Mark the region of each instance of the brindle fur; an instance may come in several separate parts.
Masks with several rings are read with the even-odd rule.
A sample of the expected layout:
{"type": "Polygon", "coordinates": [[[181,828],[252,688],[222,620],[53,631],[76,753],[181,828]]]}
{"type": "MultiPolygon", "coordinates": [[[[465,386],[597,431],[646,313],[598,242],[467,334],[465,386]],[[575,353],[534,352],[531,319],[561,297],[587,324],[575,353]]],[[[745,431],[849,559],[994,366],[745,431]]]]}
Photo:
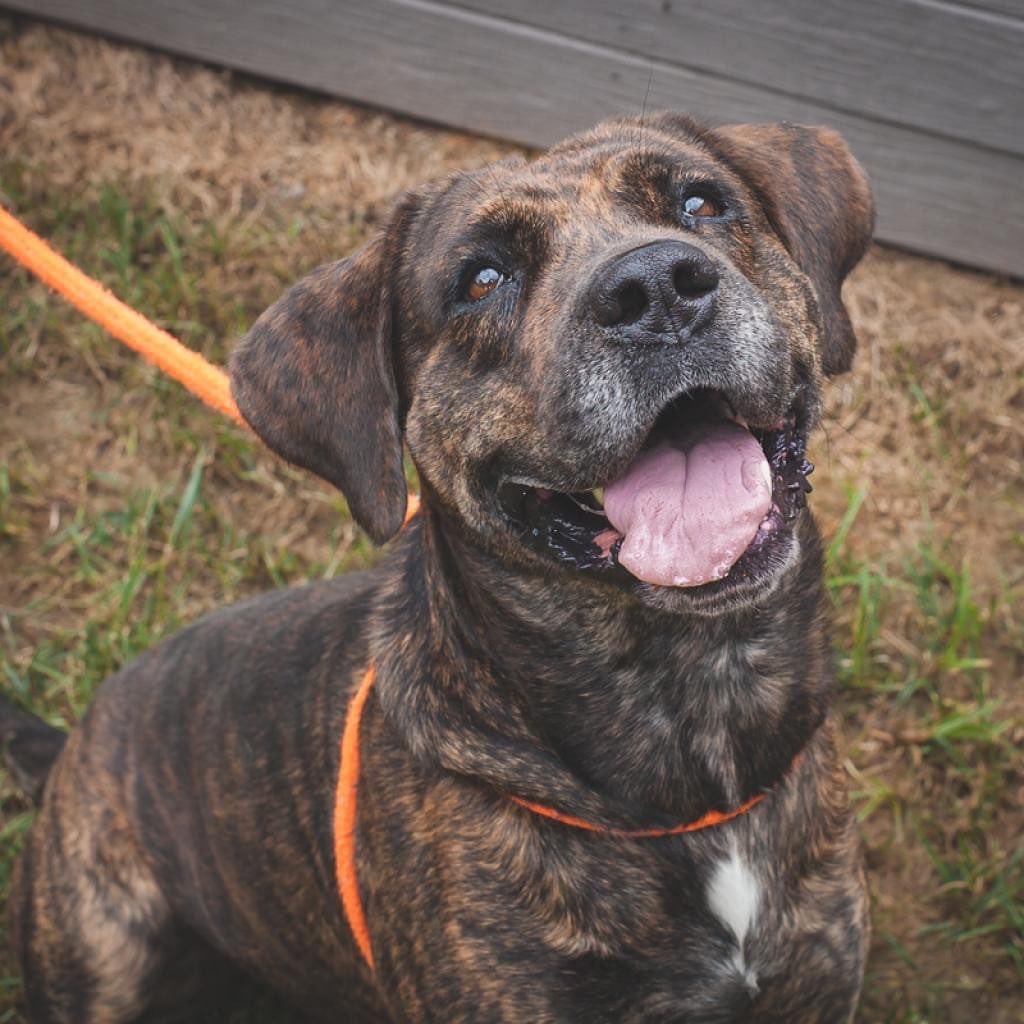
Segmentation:
{"type": "Polygon", "coordinates": [[[696,386],[726,389],[751,423],[776,418],[798,394],[814,423],[823,376],[848,368],[855,341],[838,290],[871,235],[871,200],[863,175],[836,134],[788,125],[709,129],[669,114],[607,123],[529,163],[513,160],[427,188],[400,201],[388,228],[354,257],[314,272],[265,313],[233,358],[233,386],[244,415],[273,448],[341,486],[358,521],[379,541],[399,530],[405,498],[400,446],[405,438],[423,481],[423,510],[376,571],[265,595],[207,616],[109,679],[53,766],[10,903],[31,1021],[94,1024],[188,1016],[203,976],[223,973],[222,957],[264,978],[318,1018],[356,1022],[839,1022],[852,1017],[863,971],[868,925],[860,857],[828,709],[833,687],[820,543],[806,512],[768,581],[718,601],[691,591],[638,586],[629,592],[556,565],[520,542],[494,501],[497,467],[570,491],[610,480],[634,455],[667,400],[696,386]],[[684,239],[712,255],[722,270],[715,320],[695,343],[634,347],[598,337],[580,312],[588,281],[611,256],[657,238],[684,239]],[[352,688],[371,661],[379,670],[362,729],[357,866],[378,969],[372,977],[356,951],[335,892],[331,811],[342,725],[352,688]],[[506,797],[515,794],[615,828],[678,823],[773,788],[757,809],[730,824],[683,836],[641,840],[585,833],[525,812],[506,797]],[[742,944],[708,905],[710,873],[736,850],[760,880],[759,908],[742,944]],[[682,224],[671,199],[685,181],[714,181],[737,215],[726,224],[682,224]],[[483,258],[515,266],[515,282],[486,303],[467,308],[454,293],[462,262],[483,258]]]}

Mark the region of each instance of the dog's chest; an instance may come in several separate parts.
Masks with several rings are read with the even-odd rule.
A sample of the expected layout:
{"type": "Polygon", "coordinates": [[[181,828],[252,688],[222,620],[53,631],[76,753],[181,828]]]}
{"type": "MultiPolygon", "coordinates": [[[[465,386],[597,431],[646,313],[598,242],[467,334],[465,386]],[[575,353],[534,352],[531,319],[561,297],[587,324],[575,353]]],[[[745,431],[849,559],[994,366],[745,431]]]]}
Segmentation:
{"type": "Polygon", "coordinates": [[[522,897],[516,901],[545,948],[564,957],[634,958],[638,952],[655,973],[697,982],[704,976],[730,980],[746,989],[755,986],[764,934],[775,926],[783,893],[778,887],[778,872],[766,861],[771,855],[769,843],[753,841],[745,822],[697,835],[640,840],[581,834],[557,834],[557,842],[532,827],[509,839],[515,846],[515,856],[499,858],[512,872],[503,880],[522,897]]]}
{"type": "Polygon", "coordinates": [[[559,966],[555,976],[575,978],[566,997],[575,1006],[585,1006],[591,1021],[760,1021],[761,1007],[796,998],[804,985],[812,982],[818,992],[857,976],[856,957],[839,956],[819,970],[804,953],[818,941],[827,949],[836,935],[855,935],[849,906],[842,897],[843,886],[833,887],[824,871],[812,870],[797,887],[786,884],[785,852],[746,822],[696,835],[660,840],[661,849],[605,837],[579,836],[538,851],[537,873],[521,878],[526,927],[559,966]]]}

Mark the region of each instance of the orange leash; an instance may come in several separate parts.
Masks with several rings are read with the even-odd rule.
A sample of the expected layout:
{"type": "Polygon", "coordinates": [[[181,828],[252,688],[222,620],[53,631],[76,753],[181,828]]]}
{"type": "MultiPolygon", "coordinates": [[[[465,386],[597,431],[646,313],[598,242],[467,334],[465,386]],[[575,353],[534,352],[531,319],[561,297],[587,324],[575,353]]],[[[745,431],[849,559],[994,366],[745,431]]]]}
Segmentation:
{"type": "MultiPolygon", "coordinates": [[[[376,667],[371,663],[365,672],[350,703],[343,733],[335,797],[334,818],[334,845],[336,878],[345,915],[357,946],[368,967],[373,971],[375,963],[372,952],[368,926],[360,893],[356,857],[356,840],[360,762],[360,725],[365,705],[376,678],[376,667]]],[[[762,801],[767,794],[760,792],[730,812],[711,811],[694,821],[672,827],[635,830],[622,830],[603,827],[512,795],[507,799],[528,811],[561,824],[597,834],[636,839],[666,837],[695,832],[729,822],[747,813],[762,801]]]]}
{"type": "Polygon", "coordinates": [[[512,794],[509,798],[516,804],[536,814],[567,826],[597,833],[637,839],[665,837],[686,834],[729,822],[745,814],[764,799],[765,793],[755,795],[735,809],[727,812],[710,811],[695,821],[665,828],[655,828],[635,830],[624,830],[600,827],[579,818],[563,814],[552,808],[523,799],[512,794]]]}
{"type": "Polygon", "coordinates": [[[237,423],[246,425],[232,397],[226,373],[183,345],[171,335],[122,302],[99,283],[82,272],[26,227],[6,210],[0,206],[0,247],[66,299],[87,317],[106,329],[109,333],[197,395],[201,400],[237,423]]]}
{"type": "MultiPolygon", "coordinates": [[[[101,284],[78,269],[0,205],[0,247],[78,309],[83,314],[159,369],[177,381],[207,404],[240,425],[248,427],[232,396],[227,374],[117,298],[101,284]]],[[[419,506],[419,496],[409,493],[405,523],[415,515],[419,506]]]]}
{"type": "Polygon", "coordinates": [[[344,912],[357,946],[370,969],[375,968],[366,919],[360,894],[356,861],[356,838],[359,778],[360,774],[360,725],[365,704],[375,680],[375,667],[371,664],[365,673],[350,703],[343,731],[334,806],[334,842],[336,879],[344,912]]]}

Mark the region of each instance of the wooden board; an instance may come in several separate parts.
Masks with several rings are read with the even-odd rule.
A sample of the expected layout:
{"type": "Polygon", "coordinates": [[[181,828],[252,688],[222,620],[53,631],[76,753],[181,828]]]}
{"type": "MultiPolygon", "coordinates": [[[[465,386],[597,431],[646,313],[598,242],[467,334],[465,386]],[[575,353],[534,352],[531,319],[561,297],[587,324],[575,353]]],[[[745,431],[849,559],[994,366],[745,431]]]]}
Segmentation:
{"type": "Polygon", "coordinates": [[[6,5],[210,61],[487,134],[543,145],[613,114],[638,112],[646,96],[648,109],[675,107],[717,122],[785,119],[830,124],[843,133],[870,173],[879,205],[878,238],[960,262],[1024,275],[1024,161],[1015,154],[856,113],[704,71],[696,71],[495,16],[422,0],[271,0],[150,0],[2,0],[6,5]]]}
{"type": "Polygon", "coordinates": [[[810,98],[824,106],[1024,155],[1024,22],[927,0],[585,0],[454,0],[456,6],[477,10],[671,64],[704,71],[771,91],[810,98]]]}
{"type": "Polygon", "coordinates": [[[1018,19],[1024,19],[1024,0],[960,0],[958,5],[982,13],[994,13],[1001,14],[1018,19]]]}

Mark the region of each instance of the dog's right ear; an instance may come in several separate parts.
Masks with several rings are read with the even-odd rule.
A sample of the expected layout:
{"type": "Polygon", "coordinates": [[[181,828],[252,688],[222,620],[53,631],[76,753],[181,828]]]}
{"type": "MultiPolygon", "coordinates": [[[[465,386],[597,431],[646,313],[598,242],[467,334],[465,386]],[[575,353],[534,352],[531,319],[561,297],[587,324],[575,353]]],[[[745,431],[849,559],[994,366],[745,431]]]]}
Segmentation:
{"type": "Polygon", "coordinates": [[[831,129],[782,123],[733,125],[714,130],[711,134],[719,149],[743,175],[765,207],[770,220],[795,261],[814,286],[825,327],[822,367],[828,376],[850,370],[857,339],[841,296],[842,282],[868,249],[874,225],[874,204],[868,178],[841,136],[831,129]]]}
{"type": "Polygon", "coordinates": [[[351,257],[313,270],[264,313],[232,354],[230,366],[231,389],[244,419],[270,448],[290,462],[314,472],[339,488],[345,494],[355,521],[379,544],[392,537],[402,525],[407,501],[392,334],[392,282],[398,271],[399,222],[405,223],[413,202],[408,198],[397,209],[390,226],[351,257]]]}

